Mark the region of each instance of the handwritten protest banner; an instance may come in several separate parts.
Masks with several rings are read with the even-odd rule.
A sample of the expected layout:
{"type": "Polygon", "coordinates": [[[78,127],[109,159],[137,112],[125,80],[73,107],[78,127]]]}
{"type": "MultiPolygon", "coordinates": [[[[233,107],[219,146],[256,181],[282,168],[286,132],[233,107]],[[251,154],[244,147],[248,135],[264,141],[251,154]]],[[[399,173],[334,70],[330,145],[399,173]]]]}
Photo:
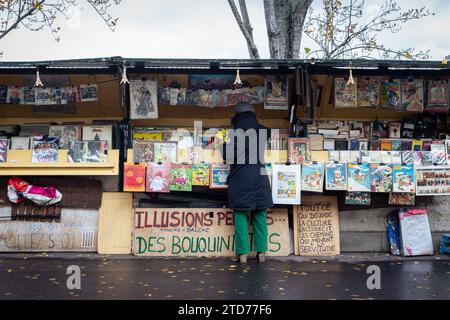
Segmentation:
{"type": "Polygon", "coordinates": [[[294,207],[294,246],[296,255],[311,256],[327,256],[340,254],[339,227],[339,220],[338,213],[337,198],[333,196],[316,196],[312,197],[303,197],[301,205],[294,207]]]}
{"type": "MultiPolygon", "coordinates": [[[[135,223],[133,253],[139,256],[230,256],[234,255],[235,242],[234,233],[233,210],[229,209],[194,208],[137,208],[135,212],[135,223]]],[[[286,256],[290,254],[290,246],[287,209],[269,209],[267,214],[268,232],[268,255],[277,256],[286,256]]],[[[249,240],[252,244],[253,236],[252,227],[249,226],[249,240]]]]}

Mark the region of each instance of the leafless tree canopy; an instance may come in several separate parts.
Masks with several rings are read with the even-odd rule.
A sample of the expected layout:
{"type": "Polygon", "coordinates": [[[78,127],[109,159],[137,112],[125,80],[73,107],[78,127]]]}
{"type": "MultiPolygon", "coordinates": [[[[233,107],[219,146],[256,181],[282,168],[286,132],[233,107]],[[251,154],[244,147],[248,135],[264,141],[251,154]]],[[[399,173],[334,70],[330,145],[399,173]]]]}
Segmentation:
{"type": "MultiPolygon", "coordinates": [[[[56,23],[56,17],[61,16],[69,19],[68,13],[70,8],[80,5],[80,1],[76,0],[0,0],[0,40],[13,30],[22,27],[35,31],[41,30],[45,28],[49,28],[56,40],[59,40],[59,34],[60,28],[56,23]]],[[[84,0],[84,2],[91,6],[104,21],[111,30],[115,29],[118,19],[111,16],[108,11],[111,6],[119,4],[122,0],[84,0]]]]}

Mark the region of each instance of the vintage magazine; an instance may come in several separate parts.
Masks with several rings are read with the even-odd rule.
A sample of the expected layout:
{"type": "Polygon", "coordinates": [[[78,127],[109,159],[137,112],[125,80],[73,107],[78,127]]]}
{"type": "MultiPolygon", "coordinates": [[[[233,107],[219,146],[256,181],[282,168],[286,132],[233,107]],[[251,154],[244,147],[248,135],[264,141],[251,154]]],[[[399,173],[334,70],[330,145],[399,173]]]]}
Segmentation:
{"type": "Polygon", "coordinates": [[[363,77],[357,77],[357,103],[358,107],[366,107],[377,108],[380,103],[380,80],[371,78],[363,77]]]}
{"type": "Polygon", "coordinates": [[[326,162],[326,190],[347,190],[347,163],[341,163],[332,161],[326,162]]]}
{"type": "Polygon", "coordinates": [[[147,163],[146,180],[146,186],[145,190],[148,192],[154,192],[169,193],[170,191],[171,166],[171,163],[147,163]]]}
{"type": "Polygon", "coordinates": [[[301,188],[304,191],[319,192],[323,192],[324,170],[324,164],[310,161],[305,161],[302,165],[301,188]]]}
{"type": "MultiPolygon", "coordinates": [[[[289,93],[288,88],[288,80],[286,76],[267,76],[265,82],[265,92],[264,107],[265,109],[288,110],[289,97],[288,94],[289,93]]],[[[228,100],[228,106],[230,103],[228,100]]]]}
{"type": "Polygon", "coordinates": [[[446,149],[445,145],[441,144],[431,144],[430,148],[431,156],[431,164],[436,165],[442,165],[446,164],[446,149]]]}
{"type": "Polygon", "coordinates": [[[416,168],[415,172],[416,184],[416,196],[437,195],[450,195],[450,166],[427,166],[416,168]]]}
{"type": "Polygon", "coordinates": [[[103,141],[88,141],[84,140],[82,141],[71,141],[69,144],[68,161],[72,163],[82,163],[103,162],[107,162],[107,151],[102,149],[103,141]]]}
{"type": "Polygon", "coordinates": [[[210,188],[228,188],[227,179],[230,172],[230,166],[226,164],[211,164],[210,167],[210,188]]]}
{"type": "Polygon", "coordinates": [[[410,79],[403,79],[401,82],[401,111],[412,112],[422,112],[424,103],[423,83],[423,79],[408,80],[410,79]]]}
{"type": "Polygon", "coordinates": [[[170,191],[192,191],[192,165],[174,164],[176,165],[172,165],[170,175],[170,191]]]}
{"type": "Polygon", "coordinates": [[[99,141],[103,141],[102,146],[102,150],[107,151],[105,150],[112,149],[113,149],[112,136],[112,126],[110,125],[100,125],[98,126],[90,125],[88,126],[83,126],[82,133],[82,139],[90,141],[93,140],[99,141]]]}
{"type": "Polygon", "coordinates": [[[352,163],[348,163],[348,191],[353,191],[370,192],[370,165],[367,163],[358,164],[352,163]]]}
{"type": "Polygon", "coordinates": [[[210,167],[209,163],[196,163],[192,165],[193,174],[193,178],[192,182],[193,186],[209,186],[210,184],[210,167]]]}
{"type": "Polygon", "coordinates": [[[133,162],[136,163],[145,163],[152,162],[153,160],[153,143],[152,141],[140,140],[133,140],[133,162]]]}
{"type": "Polygon", "coordinates": [[[402,165],[393,165],[393,192],[411,193],[415,193],[415,185],[414,166],[410,164],[406,164],[402,165]]]}
{"type": "Polygon", "coordinates": [[[393,181],[392,174],[393,170],[392,165],[388,164],[370,164],[370,176],[371,192],[392,192],[392,185],[393,181]]]}
{"type": "Polygon", "coordinates": [[[301,165],[290,165],[272,164],[272,196],[274,204],[294,204],[299,205],[301,202],[301,190],[300,186],[301,176],[301,165]]]}
{"type": "Polygon", "coordinates": [[[381,107],[384,108],[395,109],[400,109],[401,93],[400,84],[400,80],[394,80],[390,81],[386,80],[381,81],[381,107]]]}
{"type": "Polygon", "coordinates": [[[80,101],[82,102],[97,101],[98,99],[98,88],[96,84],[83,84],[78,86],[80,101]]]}
{"type": "Polygon", "coordinates": [[[145,192],[145,188],[146,166],[145,164],[137,164],[125,162],[124,165],[124,177],[123,192],[145,192]]]}
{"type": "Polygon", "coordinates": [[[57,162],[58,158],[58,149],[59,139],[56,137],[44,135],[45,136],[35,136],[33,140],[32,147],[32,163],[48,163],[57,162]]]}
{"type": "MultiPolygon", "coordinates": [[[[354,84],[348,84],[348,80],[344,78],[335,78],[335,108],[344,107],[357,107],[357,87],[356,83],[354,84]]],[[[357,81],[357,79],[354,80],[357,81]]]]}
{"type": "Polygon", "coordinates": [[[448,112],[448,87],[447,80],[428,80],[428,95],[426,111],[430,112],[448,112]]]}
{"type": "Polygon", "coordinates": [[[288,159],[290,163],[297,164],[301,164],[305,161],[307,161],[311,160],[310,142],[308,138],[289,138],[288,141],[288,153],[289,157],[288,159]]]}
{"type": "Polygon", "coordinates": [[[157,85],[157,81],[153,80],[148,80],[133,79],[129,80],[130,86],[130,119],[158,119],[158,103],[157,94],[158,90],[157,85]]]}
{"type": "MultiPolygon", "coordinates": [[[[69,149],[69,143],[72,141],[78,141],[82,140],[82,127],[74,125],[51,125],[49,128],[49,135],[59,137],[59,149],[69,149]]],[[[88,138],[84,140],[89,140],[88,138]]]]}

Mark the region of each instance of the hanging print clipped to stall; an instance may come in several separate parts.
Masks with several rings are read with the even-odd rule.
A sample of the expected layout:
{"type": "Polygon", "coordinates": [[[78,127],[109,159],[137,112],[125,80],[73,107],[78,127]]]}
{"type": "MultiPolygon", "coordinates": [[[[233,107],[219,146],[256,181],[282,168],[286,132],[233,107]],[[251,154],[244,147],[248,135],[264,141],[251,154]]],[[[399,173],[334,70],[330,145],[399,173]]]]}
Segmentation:
{"type": "Polygon", "coordinates": [[[138,79],[129,80],[130,92],[130,119],[158,119],[158,102],[157,93],[158,89],[156,80],[138,79]]]}

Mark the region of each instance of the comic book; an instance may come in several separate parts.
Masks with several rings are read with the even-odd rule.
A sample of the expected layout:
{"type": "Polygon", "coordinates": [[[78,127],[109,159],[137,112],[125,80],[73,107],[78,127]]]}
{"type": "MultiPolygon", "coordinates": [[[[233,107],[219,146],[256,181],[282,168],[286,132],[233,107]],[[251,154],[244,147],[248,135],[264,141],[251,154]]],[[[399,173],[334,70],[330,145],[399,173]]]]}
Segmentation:
{"type": "Polygon", "coordinates": [[[400,89],[400,80],[394,80],[390,81],[384,80],[381,83],[381,107],[384,108],[395,109],[399,109],[400,105],[401,96],[400,89]]]}
{"type": "Polygon", "coordinates": [[[326,162],[326,190],[347,190],[347,163],[341,163],[332,161],[326,162]]]}
{"type": "Polygon", "coordinates": [[[392,165],[388,164],[370,164],[370,176],[371,192],[392,192],[392,174],[393,170],[392,165]]]}
{"type": "Polygon", "coordinates": [[[348,163],[348,191],[355,191],[370,192],[370,164],[366,163],[358,164],[352,163],[348,163]]]}
{"type": "Polygon", "coordinates": [[[174,164],[176,165],[172,165],[170,175],[170,191],[192,191],[192,165],[174,164]]]}
{"type": "Polygon", "coordinates": [[[423,79],[413,79],[415,80],[407,79],[403,79],[401,82],[401,111],[410,112],[423,112],[423,79]]]}
{"type": "Polygon", "coordinates": [[[125,162],[124,165],[124,177],[123,192],[145,192],[145,187],[146,165],[144,164],[139,164],[129,163],[125,162]]]}
{"type": "Polygon", "coordinates": [[[408,193],[415,193],[415,183],[414,170],[414,166],[410,164],[406,164],[402,165],[393,165],[393,192],[408,193]]]}
{"type": "Polygon", "coordinates": [[[192,183],[193,186],[209,186],[210,182],[210,167],[209,163],[196,163],[192,165],[193,174],[191,175],[193,176],[192,183]]]}
{"type": "MultiPolygon", "coordinates": [[[[355,84],[348,84],[348,80],[345,80],[345,78],[335,78],[335,108],[345,107],[357,107],[357,86],[355,82],[355,84]]],[[[357,79],[354,79],[356,83],[357,79]]]]}
{"type": "Polygon", "coordinates": [[[428,80],[427,106],[426,109],[427,112],[448,112],[448,87],[447,80],[428,80]]]}
{"type": "Polygon", "coordinates": [[[358,107],[366,107],[377,108],[380,103],[380,80],[371,78],[359,77],[357,79],[357,103],[358,107]]]}
{"type": "Polygon", "coordinates": [[[287,165],[273,164],[272,173],[273,176],[272,181],[272,196],[274,204],[294,204],[299,205],[301,201],[301,190],[300,186],[301,176],[301,165],[287,165]]]}
{"type": "Polygon", "coordinates": [[[171,166],[171,163],[147,163],[146,182],[146,188],[145,188],[147,192],[154,192],[169,193],[170,191],[171,166]]]}
{"type": "Polygon", "coordinates": [[[225,164],[211,164],[210,167],[210,188],[226,188],[228,187],[227,183],[227,179],[230,171],[230,166],[225,164]]]}
{"type": "Polygon", "coordinates": [[[152,141],[140,140],[133,140],[133,162],[136,163],[145,163],[152,162],[153,160],[153,143],[152,141]]]}
{"type": "Polygon", "coordinates": [[[305,161],[302,165],[302,169],[301,186],[302,190],[306,191],[317,192],[322,192],[323,190],[324,171],[324,167],[323,163],[319,163],[310,161],[305,161]]]}
{"type": "Polygon", "coordinates": [[[311,160],[310,142],[308,138],[289,138],[288,141],[288,146],[289,162],[295,164],[301,164],[305,161],[307,161],[311,160]]]}
{"type": "Polygon", "coordinates": [[[435,165],[441,165],[446,164],[446,150],[445,145],[441,144],[431,144],[430,150],[431,154],[431,163],[435,165]]]}
{"type": "Polygon", "coordinates": [[[415,204],[415,193],[390,193],[389,196],[388,204],[390,205],[407,206],[414,206],[415,204]]]}

